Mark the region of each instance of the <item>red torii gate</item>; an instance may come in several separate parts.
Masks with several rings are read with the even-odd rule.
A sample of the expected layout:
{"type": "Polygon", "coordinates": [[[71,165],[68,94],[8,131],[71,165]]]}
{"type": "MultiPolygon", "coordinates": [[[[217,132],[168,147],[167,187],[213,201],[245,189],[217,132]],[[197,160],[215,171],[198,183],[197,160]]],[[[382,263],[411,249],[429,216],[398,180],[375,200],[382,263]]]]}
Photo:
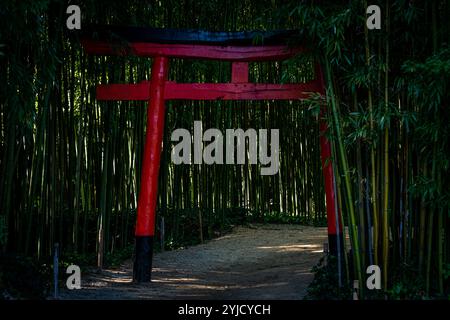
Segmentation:
{"type": "MultiPolygon", "coordinates": [[[[153,238],[155,230],[155,216],[157,201],[160,158],[164,128],[165,100],[300,100],[308,98],[313,91],[325,95],[325,88],[320,67],[316,62],[315,71],[316,80],[299,84],[257,84],[248,82],[248,62],[255,61],[283,60],[302,52],[302,47],[290,47],[286,44],[296,31],[266,32],[213,32],[110,26],[88,28],[82,35],[82,44],[88,54],[105,55],[132,55],[154,57],[150,81],[144,81],[137,84],[121,84],[99,85],[96,94],[98,100],[148,100],[146,136],[142,166],[141,185],[138,199],[137,220],[135,232],[136,244],[133,278],[135,282],[147,282],[151,280],[153,238]],[[231,83],[179,83],[168,80],[169,58],[194,58],[232,61],[231,83]],[[252,43],[255,38],[263,41],[264,45],[256,45],[252,43]]],[[[327,124],[321,116],[320,121],[320,141],[322,166],[325,182],[328,234],[330,253],[336,255],[342,244],[340,214],[336,204],[334,185],[334,175],[331,160],[331,146],[326,136],[327,124]]]]}

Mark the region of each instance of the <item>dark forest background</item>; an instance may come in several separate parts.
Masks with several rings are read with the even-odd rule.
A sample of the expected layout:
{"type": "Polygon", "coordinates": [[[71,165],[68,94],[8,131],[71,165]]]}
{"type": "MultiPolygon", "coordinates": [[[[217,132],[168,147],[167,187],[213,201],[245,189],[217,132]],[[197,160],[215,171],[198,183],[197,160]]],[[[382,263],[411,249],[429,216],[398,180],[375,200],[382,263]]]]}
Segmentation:
{"type": "MultiPolygon", "coordinates": [[[[299,34],[295,42],[309,48],[308,53],[285,62],[250,64],[250,80],[257,82],[300,82],[312,78],[312,61],[318,58],[324,71],[327,88],[327,102],[339,205],[350,236],[345,248],[343,275],[344,280],[361,279],[367,265],[379,264],[383,272],[383,289],[394,298],[444,297],[448,295],[450,271],[449,215],[450,211],[449,174],[449,139],[450,5],[446,0],[338,1],[189,1],[75,1],[25,0],[1,2],[0,13],[0,250],[4,256],[18,255],[25,261],[48,266],[55,243],[59,243],[64,261],[101,267],[131,255],[145,129],[146,107],[145,102],[99,102],[95,100],[95,86],[100,83],[131,83],[149,79],[152,60],[136,57],[88,57],[80,47],[79,34],[66,28],[66,9],[69,4],[79,4],[82,14],[82,27],[91,24],[114,24],[168,28],[188,28],[217,31],[297,29],[299,34]],[[382,10],[382,30],[368,30],[365,26],[367,4],[378,4],[382,10]]],[[[157,243],[158,249],[169,249],[200,242],[226,231],[231,225],[255,221],[325,225],[325,200],[319,150],[318,110],[323,100],[316,96],[306,102],[168,102],[160,179],[157,236],[163,219],[166,237],[157,243]],[[280,129],[280,172],[273,176],[261,176],[257,165],[173,165],[170,160],[170,133],[177,128],[192,128],[194,120],[202,120],[204,128],[280,129]]],[[[171,61],[169,78],[181,82],[225,82],[230,80],[230,63],[179,59],[171,61]]]]}

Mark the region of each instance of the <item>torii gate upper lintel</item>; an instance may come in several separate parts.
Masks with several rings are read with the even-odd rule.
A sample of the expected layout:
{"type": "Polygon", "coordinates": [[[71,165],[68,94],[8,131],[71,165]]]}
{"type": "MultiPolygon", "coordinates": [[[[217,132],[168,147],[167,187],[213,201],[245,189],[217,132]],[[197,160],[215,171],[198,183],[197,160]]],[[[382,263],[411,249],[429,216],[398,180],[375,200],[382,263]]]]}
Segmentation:
{"type": "MultiPolygon", "coordinates": [[[[297,31],[251,32],[210,32],[191,30],[180,30],[111,26],[95,26],[84,30],[81,43],[88,54],[105,55],[134,55],[154,58],[151,73],[151,80],[133,84],[120,84],[98,85],[96,95],[98,100],[148,100],[147,119],[147,127],[142,166],[141,183],[138,200],[137,219],[135,232],[136,244],[133,278],[135,282],[147,282],[151,280],[151,273],[159,172],[161,148],[163,139],[166,100],[302,100],[308,98],[313,91],[325,95],[325,89],[320,66],[316,63],[316,79],[307,83],[293,84],[257,84],[248,82],[248,63],[254,61],[284,60],[302,52],[303,47],[291,47],[286,44],[297,31]],[[231,83],[179,83],[168,80],[169,58],[189,58],[231,61],[232,66],[231,83]],[[254,39],[260,39],[263,45],[254,45],[254,39]]],[[[336,254],[338,247],[342,247],[341,227],[334,189],[334,175],[331,160],[331,146],[325,134],[328,125],[321,116],[320,125],[320,141],[322,166],[325,182],[328,234],[330,254],[336,254]]]]}

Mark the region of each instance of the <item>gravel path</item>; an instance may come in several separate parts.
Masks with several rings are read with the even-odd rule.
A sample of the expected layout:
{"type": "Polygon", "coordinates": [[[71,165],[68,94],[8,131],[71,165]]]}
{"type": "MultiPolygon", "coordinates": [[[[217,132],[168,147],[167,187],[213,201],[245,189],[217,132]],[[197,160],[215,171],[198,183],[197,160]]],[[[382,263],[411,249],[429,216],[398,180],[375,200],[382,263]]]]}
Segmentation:
{"type": "Polygon", "coordinates": [[[247,227],[237,227],[229,234],[197,246],[156,254],[153,263],[152,283],[138,285],[131,283],[132,275],[132,261],[127,261],[119,269],[107,269],[100,273],[82,274],[82,289],[73,291],[65,290],[61,293],[61,299],[263,299],[301,299],[306,293],[306,289],[313,277],[310,271],[323,255],[323,244],[326,240],[326,228],[320,228],[290,225],[254,225],[247,227]]]}

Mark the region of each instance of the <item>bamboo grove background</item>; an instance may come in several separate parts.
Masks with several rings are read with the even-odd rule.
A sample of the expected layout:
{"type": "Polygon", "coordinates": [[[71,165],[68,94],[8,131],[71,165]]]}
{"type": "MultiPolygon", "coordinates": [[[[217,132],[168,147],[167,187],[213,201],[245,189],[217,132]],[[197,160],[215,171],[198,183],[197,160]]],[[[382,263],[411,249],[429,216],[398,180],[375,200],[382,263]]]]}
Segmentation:
{"type": "MultiPolygon", "coordinates": [[[[255,63],[250,66],[250,79],[259,82],[300,82],[312,77],[311,60],[320,59],[327,86],[327,102],[339,205],[350,235],[344,249],[351,254],[341,257],[345,266],[340,278],[347,284],[357,278],[363,284],[366,266],[377,263],[382,269],[383,287],[392,297],[419,298],[429,294],[443,296],[448,293],[450,272],[449,255],[449,128],[450,22],[450,4],[446,1],[370,1],[381,6],[383,15],[382,30],[366,30],[365,25],[367,1],[185,1],[80,1],[82,23],[117,24],[171,28],[192,28],[213,31],[299,29],[297,42],[309,47],[309,54],[284,63],[255,63]]],[[[132,57],[93,57],[84,55],[76,34],[65,29],[66,1],[6,1],[0,7],[0,247],[2,252],[15,252],[44,261],[51,256],[54,243],[58,242],[66,255],[97,256],[99,266],[112,254],[128,247],[132,241],[144,138],[146,104],[139,102],[96,102],[95,85],[99,83],[131,83],[150,78],[151,60],[132,57]]],[[[317,116],[322,100],[316,97],[308,102],[172,102],[167,105],[166,131],[160,177],[158,219],[165,218],[165,248],[202,241],[231,225],[249,220],[323,224],[325,207],[322,175],[320,166],[317,116]],[[177,128],[192,128],[194,120],[202,120],[204,128],[280,128],[280,173],[274,176],[261,176],[258,166],[172,165],[170,159],[170,133],[177,128]]],[[[181,82],[224,82],[230,80],[230,64],[190,60],[172,60],[169,78],[181,82]]]]}

